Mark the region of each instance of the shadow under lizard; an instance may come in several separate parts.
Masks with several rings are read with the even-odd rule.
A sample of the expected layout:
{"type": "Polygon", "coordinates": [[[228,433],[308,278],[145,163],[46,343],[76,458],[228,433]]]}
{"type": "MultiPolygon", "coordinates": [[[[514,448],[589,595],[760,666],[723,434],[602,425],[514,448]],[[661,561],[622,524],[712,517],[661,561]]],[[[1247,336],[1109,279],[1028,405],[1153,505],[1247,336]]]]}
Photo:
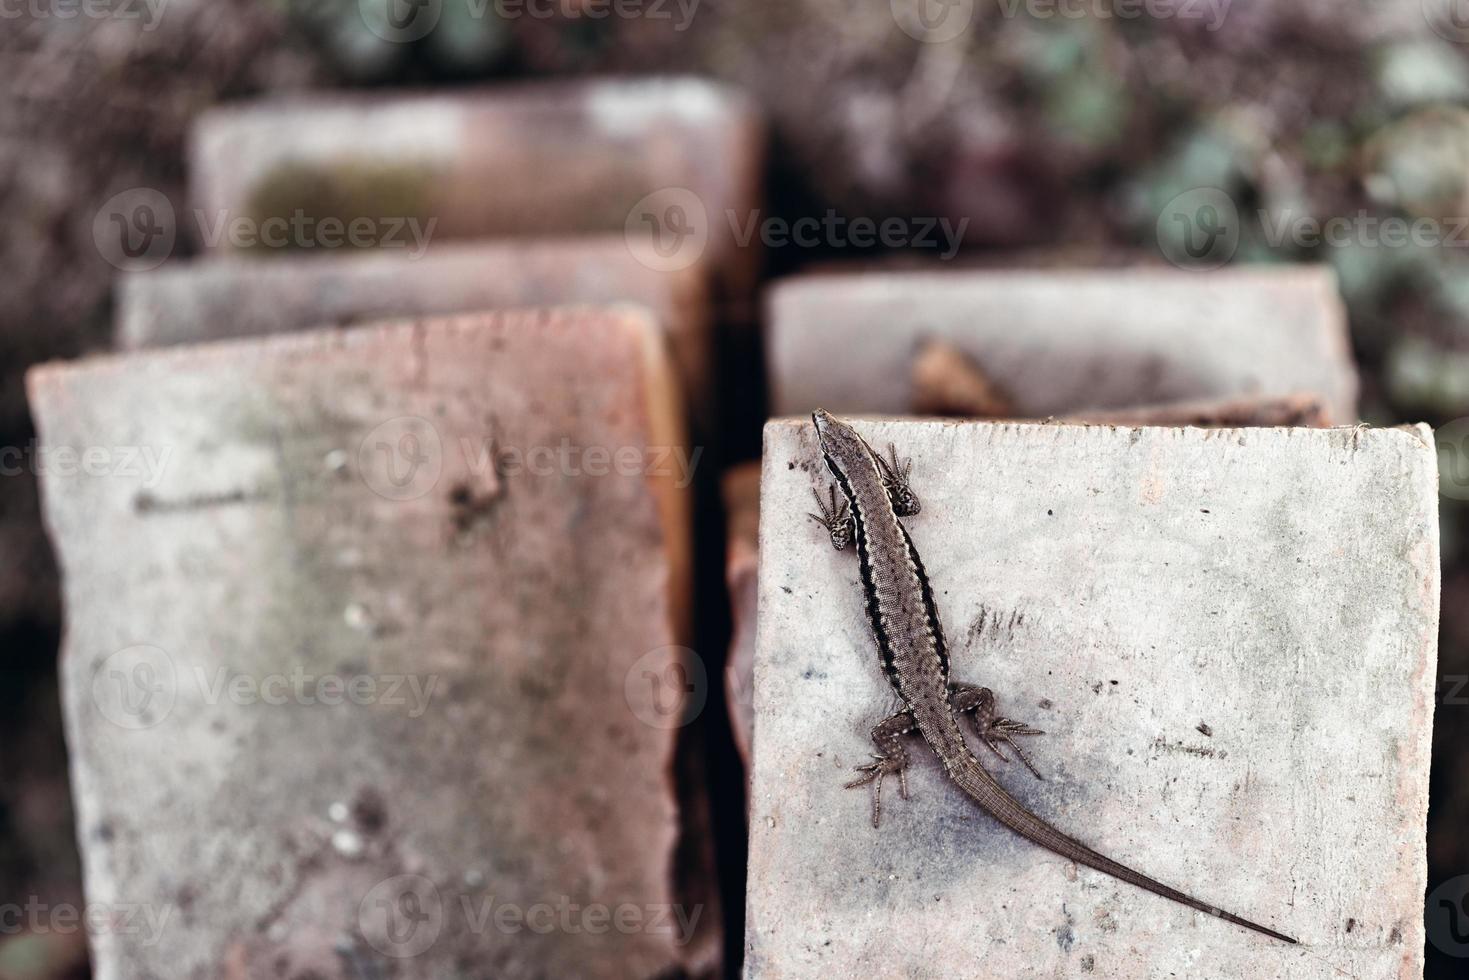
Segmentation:
{"type": "Polygon", "coordinates": [[[917,550],[899,518],[918,514],[921,505],[906,482],[911,464],[900,464],[893,448],[887,460],[873,451],[852,427],[821,410],[812,413],[823,457],[836,482],[826,502],[816,493],[820,515],[809,515],[827,529],[838,551],[855,543],[868,620],[884,671],[906,708],[872,729],[877,761],[857,768],[862,775],[847,788],[873,784],[873,825],[880,824],[882,781],[891,774],[900,778],[900,795],[907,799],[906,770],[909,760],[902,738],[916,731],[937,756],[948,776],[987,813],[1017,834],[1065,858],[1210,915],[1291,944],[1297,940],[1203,902],[1102,855],[1045,822],[1005,791],[981,765],[965,741],[958,722],[959,714],[971,715],[981,742],[1003,759],[1000,744],[1007,744],[1039,779],[1039,775],[1014,740],[1042,733],[996,714],[994,694],[986,688],[951,682],[947,649],[931,586],[917,550]],[[837,487],[845,499],[838,502],[837,487]]]}

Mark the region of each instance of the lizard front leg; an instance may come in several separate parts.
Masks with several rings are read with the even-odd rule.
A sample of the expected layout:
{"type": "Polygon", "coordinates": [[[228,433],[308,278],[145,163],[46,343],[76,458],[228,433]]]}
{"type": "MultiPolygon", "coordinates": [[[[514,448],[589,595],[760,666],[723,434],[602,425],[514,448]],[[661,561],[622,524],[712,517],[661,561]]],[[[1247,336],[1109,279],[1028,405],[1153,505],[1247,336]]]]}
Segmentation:
{"type": "Polygon", "coordinates": [[[872,806],[872,821],[875,828],[880,826],[882,781],[889,775],[897,775],[899,779],[899,792],[901,799],[909,799],[906,777],[906,771],[909,761],[907,752],[901,741],[902,737],[916,731],[916,726],[912,713],[904,711],[893,715],[872,729],[872,737],[878,753],[874,757],[874,762],[857,767],[857,772],[865,774],[845,785],[850,789],[873,783],[872,806]]]}
{"type": "Polygon", "coordinates": [[[1002,760],[1010,761],[999,748],[1000,743],[1008,744],[1023,763],[1037,779],[1043,778],[1015,741],[1016,737],[1045,734],[1020,722],[1001,717],[997,713],[995,696],[990,689],[971,684],[951,683],[950,688],[952,702],[956,711],[970,716],[980,741],[1002,760]]]}
{"type": "Polygon", "coordinates": [[[899,460],[895,444],[889,442],[887,459],[873,452],[873,458],[878,467],[881,481],[898,516],[905,517],[916,515],[921,512],[921,503],[909,484],[909,477],[913,466],[911,458],[899,460]]]}
{"type": "Polygon", "coordinates": [[[812,489],[820,514],[808,513],[808,517],[820,524],[828,531],[833,547],[837,550],[844,550],[851,541],[852,535],[852,525],[848,502],[844,499],[838,501],[836,485],[829,485],[829,503],[823,500],[818,490],[812,489]]]}

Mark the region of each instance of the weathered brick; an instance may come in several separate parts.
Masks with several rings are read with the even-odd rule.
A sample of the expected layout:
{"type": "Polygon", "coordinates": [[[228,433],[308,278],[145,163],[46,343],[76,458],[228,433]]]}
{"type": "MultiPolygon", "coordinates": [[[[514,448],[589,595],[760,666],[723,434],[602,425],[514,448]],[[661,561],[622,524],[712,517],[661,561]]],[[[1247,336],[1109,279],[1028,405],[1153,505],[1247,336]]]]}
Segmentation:
{"type": "Polygon", "coordinates": [[[714,386],[709,376],[713,345],[707,285],[697,267],[660,272],[637,261],[620,235],[436,245],[419,259],[397,250],[324,256],[310,260],[236,258],[167,265],[157,270],[125,276],[120,283],[117,317],[117,345],[124,350],[283,332],[323,326],[348,326],[377,320],[528,307],[632,302],[650,309],[663,326],[685,390],[703,427],[712,424],[714,386]]]}
{"type": "Polygon", "coordinates": [[[994,688],[1001,713],[1046,731],[1025,745],[1044,780],[988,757],[999,780],[1027,806],[1099,850],[1216,904],[1299,937],[1300,947],[1268,940],[1063,860],[1000,828],[945,779],[930,752],[915,743],[910,801],[887,792],[881,831],[871,828],[868,791],[843,790],[854,766],[870,761],[870,730],[893,704],[863,612],[855,556],[837,552],[807,518],[813,485],[829,481],[809,422],[777,421],[765,427],[746,975],[765,978],[845,974],[935,977],[966,970],[989,976],[1194,976],[1248,976],[1416,978],[1423,974],[1425,835],[1439,594],[1436,457],[1428,428],[1219,430],[870,420],[857,425],[870,444],[912,454],[921,513],[905,521],[934,584],[956,679],[994,688]]]}
{"type": "Polygon", "coordinates": [[[1055,271],[900,272],[796,277],[774,285],[767,300],[767,346],[775,415],[800,415],[819,407],[838,413],[907,414],[915,411],[914,360],[928,342],[943,341],[965,354],[1010,403],[1014,416],[1041,418],[1080,411],[1192,400],[1315,393],[1323,399],[1334,423],[1355,422],[1357,377],[1351,362],[1344,310],[1330,269],[1298,266],[1225,269],[1205,274],[1149,268],[1055,271]]]}
{"type": "MultiPolygon", "coordinates": [[[[698,78],[537,83],[440,94],[385,96],[381,93],[341,94],[224,107],[203,114],[193,135],[191,153],[193,202],[213,229],[222,216],[254,223],[297,215],[378,221],[413,219],[437,241],[464,238],[644,230],[641,200],[654,193],[663,194],[650,213],[659,220],[703,222],[709,260],[726,290],[737,296],[751,288],[759,260],[755,249],[740,246],[725,212],[747,213],[759,204],[764,129],[744,96],[698,78]],[[668,206],[695,202],[705,214],[667,213],[668,206]]],[[[697,250],[681,237],[668,240],[680,264],[697,250]]],[[[203,243],[211,248],[229,248],[229,242],[203,243]]]]}
{"type": "Polygon", "coordinates": [[[136,905],[166,917],[158,934],[103,931],[92,937],[99,980],[144,977],[371,976],[442,978],[473,967],[500,976],[662,976],[681,968],[710,969],[718,955],[719,910],[683,907],[684,921],[662,915],[682,900],[672,886],[679,819],[669,771],[680,716],[649,678],[676,671],[688,630],[688,495],[663,447],[682,447],[681,420],[655,325],[642,313],[590,311],[483,315],[223,342],[36,368],[28,381],[45,448],[153,449],[146,471],[45,472],[42,502],[61,565],[68,623],[61,668],[89,902],[136,905]],[[642,918],[636,929],[609,928],[604,914],[626,906],[642,918]]]}

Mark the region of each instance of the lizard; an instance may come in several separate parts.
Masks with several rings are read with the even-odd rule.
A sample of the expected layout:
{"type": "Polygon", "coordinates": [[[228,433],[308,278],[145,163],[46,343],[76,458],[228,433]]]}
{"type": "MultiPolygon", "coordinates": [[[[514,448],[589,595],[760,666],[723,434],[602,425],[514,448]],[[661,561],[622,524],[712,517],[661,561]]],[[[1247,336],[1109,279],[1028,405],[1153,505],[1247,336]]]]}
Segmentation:
{"type": "Polygon", "coordinates": [[[1021,750],[1015,739],[1044,733],[998,715],[994,692],[986,688],[951,682],[948,650],[930,581],[914,543],[900,518],[918,514],[922,506],[908,483],[912,461],[900,463],[893,445],[888,459],[875,452],[852,426],[819,409],[812,416],[822,456],[834,479],[826,502],[813,487],[820,513],[808,515],[825,528],[838,551],[856,545],[867,620],[878,649],[882,670],[900,698],[903,709],[871,729],[877,752],[847,789],[872,784],[872,823],[880,826],[882,782],[888,776],[898,776],[900,797],[908,799],[906,772],[910,760],[903,739],[916,732],[937,757],[949,778],[999,824],[1060,856],[1196,910],[1287,943],[1296,944],[1296,939],[1225,911],[1149,877],[1098,852],[1052,826],[1013,797],[986,770],[966,743],[958,717],[970,715],[980,741],[1003,760],[1002,744],[1013,750],[1037,778],[1041,776],[1021,750]]]}

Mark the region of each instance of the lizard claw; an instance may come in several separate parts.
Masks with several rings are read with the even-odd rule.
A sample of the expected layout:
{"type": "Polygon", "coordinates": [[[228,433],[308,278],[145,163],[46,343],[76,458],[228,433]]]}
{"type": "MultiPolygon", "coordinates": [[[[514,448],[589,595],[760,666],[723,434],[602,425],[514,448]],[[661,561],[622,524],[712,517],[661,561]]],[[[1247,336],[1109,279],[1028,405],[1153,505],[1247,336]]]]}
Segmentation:
{"type": "Polygon", "coordinates": [[[970,716],[977,736],[984,745],[1000,759],[1008,764],[1011,760],[1001,747],[1001,743],[1006,744],[1037,779],[1043,778],[1018,744],[1017,738],[1040,735],[1044,733],[1021,722],[998,716],[995,709],[995,698],[992,690],[971,685],[951,685],[953,704],[959,712],[970,716]]]}
{"type": "Polygon", "coordinates": [[[1014,739],[1018,736],[1030,736],[1045,734],[1022,723],[998,717],[991,724],[988,731],[981,736],[982,740],[995,754],[1008,763],[1010,760],[999,750],[999,743],[1006,744],[1033,775],[1038,779],[1044,779],[1014,739]]]}
{"type": "Polygon", "coordinates": [[[874,762],[856,767],[856,771],[865,774],[844,785],[848,789],[857,788],[874,783],[873,796],[873,828],[880,828],[881,800],[882,781],[889,775],[897,774],[899,781],[899,796],[905,800],[910,799],[906,775],[906,761],[891,757],[874,756],[874,762]]]}

